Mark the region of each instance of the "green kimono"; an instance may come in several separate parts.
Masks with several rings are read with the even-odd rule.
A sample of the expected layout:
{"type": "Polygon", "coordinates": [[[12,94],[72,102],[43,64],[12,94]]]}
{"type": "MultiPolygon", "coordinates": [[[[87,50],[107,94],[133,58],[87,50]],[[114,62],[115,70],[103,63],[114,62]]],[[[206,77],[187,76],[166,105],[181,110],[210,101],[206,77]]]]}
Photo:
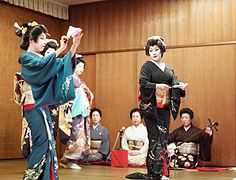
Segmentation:
{"type": "Polygon", "coordinates": [[[32,108],[28,108],[23,111],[25,119],[26,119],[31,131],[32,139],[32,148],[27,160],[28,168],[25,172],[23,180],[34,180],[38,179],[43,180],[58,180],[58,167],[55,148],[55,142],[52,129],[52,122],[48,107],[48,105],[59,105],[73,99],[75,96],[73,78],[73,64],[71,52],[68,52],[62,59],[56,58],[56,54],[52,53],[46,56],[41,56],[31,52],[25,52],[20,56],[21,66],[21,74],[23,78],[31,87],[35,103],[32,108]]]}

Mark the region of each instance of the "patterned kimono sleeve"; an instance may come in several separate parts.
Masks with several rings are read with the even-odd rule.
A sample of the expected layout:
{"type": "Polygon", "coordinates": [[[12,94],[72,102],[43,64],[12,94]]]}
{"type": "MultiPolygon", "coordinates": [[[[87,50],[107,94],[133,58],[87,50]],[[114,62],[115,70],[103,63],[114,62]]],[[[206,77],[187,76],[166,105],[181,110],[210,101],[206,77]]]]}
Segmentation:
{"type": "Polygon", "coordinates": [[[62,104],[72,99],[74,99],[75,95],[74,90],[74,85],[72,75],[73,75],[72,60],[71,54],[69,51],[63,58],[63,60],[57,60],[55,53],[52,53],[47,56],[43,57],[28,52],[21,55],[22,69],[22,75],[26,82],[27,82],[32,86],[32,90],[34,98],[36,102],[36,106],[62,104]]]}

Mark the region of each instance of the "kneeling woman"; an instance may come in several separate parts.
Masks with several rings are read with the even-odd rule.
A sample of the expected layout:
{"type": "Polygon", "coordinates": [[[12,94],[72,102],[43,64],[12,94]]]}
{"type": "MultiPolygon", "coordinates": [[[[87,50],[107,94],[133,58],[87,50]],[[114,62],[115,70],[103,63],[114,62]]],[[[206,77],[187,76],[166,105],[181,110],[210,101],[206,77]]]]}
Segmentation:
{"type": "Polygon", "coordinates": [[[141,111],[137,108],[135,108],[130,111],[130,118],[132,121],[132,126],[130,126],[126,129],[122,138],[122,149],[127,150],[128,152],[128,163],[129,165],[140,166],[145,165],[146,161],[147,154],[148,150],[148,143],[147,130],[145,126],[143,125],[142,120],[142,116],[143,118],[141,111]]]}

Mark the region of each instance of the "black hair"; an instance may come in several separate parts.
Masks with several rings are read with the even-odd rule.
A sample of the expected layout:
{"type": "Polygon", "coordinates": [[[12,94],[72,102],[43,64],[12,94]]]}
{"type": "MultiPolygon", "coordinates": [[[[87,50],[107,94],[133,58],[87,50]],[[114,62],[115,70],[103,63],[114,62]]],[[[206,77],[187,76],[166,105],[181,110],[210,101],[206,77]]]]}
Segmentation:
{"type": "Polygon", "coordinates": [[[180,111],[180,119],[182,115],[182,114],[187,113],[185,114],[189,114],[191,120],[192,118],[193,120],[194,115],[193,111],[189,108],[182,108],[180,111]]]}
{"type": "Polygon", "coordinates": [[[41,53],[43,55],[45,55],[45,52],[50,48],[55,49],[53,50],[57,50],[58,46],[56,42],[54,41],[49,41],[46,45],[41,53]]]}
{"type": "Polygon", "coordinates": [[[47,33],[48,31],[46,27],[44,25],[40,24],[40,25],[33,26],[25,25],[26,30],[27,31],[23,33],[21,29],[21,33],[19,28],[18,30],[17,28],[16,33],[16,35],[20,37],[22,37],[20,45],[20,48],[24,50],[27,50],[29,46],[29,41],[32,40],[36,42],[37,42],[39,36],[43,33],[47,33]]]}
{"type": "Polygon", "coordinates": [[[73,68],[74,70],[76,66],[76,65],[80,63],[83,63],[85,67],[86,63],[85,60],[83,56],[78,56],[80,57],[74,57],[73,60],[74,58],[73,62],[73,66],[72,64],[73,68]]]}
{"type": "Polygon", "coordinates": [[[102,111],[100,109],[96,108],[92,108],[90,112],[90,116],[91,118],[94,111],[95,113],[95,111],[99,113],[101,118],[102,116],[102,111]]]}
{"type": "Polygon", "coordinates": [[[143,116],[143,115],[140,109],[138,108],[134,108],[131,110],[129,116],[130,114],[130,119],[132,119],[132,115],[134,112],[138,112],[140,115],[142,120],[143,116]]]}
{"type": "Polygon", "coordinates": [[[164,39],[160,38],[150,38],[152,39],[148,39],[148,40],[145,47],[145,54],[148,56],[150,56],[149,52],[150,46],[152,46],[157,45],[159,48],[161,52],[161,58],[163,55],[165,51],[166,53],[166,47],[164,43],[164,39]]]}

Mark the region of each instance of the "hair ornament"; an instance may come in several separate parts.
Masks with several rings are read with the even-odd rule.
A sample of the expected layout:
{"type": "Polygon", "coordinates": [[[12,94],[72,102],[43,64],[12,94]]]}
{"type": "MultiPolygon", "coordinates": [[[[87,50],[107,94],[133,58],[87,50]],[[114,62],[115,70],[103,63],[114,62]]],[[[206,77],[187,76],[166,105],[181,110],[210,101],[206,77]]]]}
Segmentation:
{"type": "Polygon", "coordinates": [[[21,27],[16,21],[13,26],[16,28],[16,34],[21,37],[23,35],[30,29],[34,27],[35,26],[40,25],[35,21],[31,21],[33,22],[24,23],[21,27]]]}
{"type": "Polygon", "coordinates": [[[163,44],[165,47],[165,41],[163,37],[159,36],[155,35],[157,36],[151,36],[147,39],[149,40],[154,39],[154,40],[159,39],[163,44]]]}

